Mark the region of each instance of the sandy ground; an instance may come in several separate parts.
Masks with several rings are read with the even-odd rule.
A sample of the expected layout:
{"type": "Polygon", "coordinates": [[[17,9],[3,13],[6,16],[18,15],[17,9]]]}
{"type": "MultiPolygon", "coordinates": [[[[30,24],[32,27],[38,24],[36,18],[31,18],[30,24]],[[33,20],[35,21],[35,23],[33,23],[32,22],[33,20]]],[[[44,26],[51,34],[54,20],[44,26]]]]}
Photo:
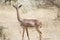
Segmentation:
{"type": "MultiPolygon", "coordinates": [[[[41,21],[43,25],[42,24],[42,28],[38,28],[41,30],[42,34],[42,40],[60,40],[60,21],[54,21],[55,17],[56,19],[57,14],[59,11],[60,10],[56,7],[51,7],[49,8],[42,8],[31,11],[29,9],[29,12],[25,13],[22,12],[21,9],[19,10],[20,16],[22,19],[26,18],[30,19],[28,18],[32,18],[37,19],[41,21]]],[[[22,34],[23,30],[18,21],[17,20],[16,16],[16,12],[14,8],[11,6],[12,7],[6,6],[0,6],[0,25],[8,28],[9,29],[4,29],[4,32],[3,32],[6,36],[6,40],[8,39],[13,40],[22,40],[22,34]]],[[[39,35],[35,29],[36,28],[29,28],[28,31],[29,29],[29,34],[30,40],[39,40],[39,35]]],[[[25,31],[24,40],[28,40],[26,33],[25,31]]]]}

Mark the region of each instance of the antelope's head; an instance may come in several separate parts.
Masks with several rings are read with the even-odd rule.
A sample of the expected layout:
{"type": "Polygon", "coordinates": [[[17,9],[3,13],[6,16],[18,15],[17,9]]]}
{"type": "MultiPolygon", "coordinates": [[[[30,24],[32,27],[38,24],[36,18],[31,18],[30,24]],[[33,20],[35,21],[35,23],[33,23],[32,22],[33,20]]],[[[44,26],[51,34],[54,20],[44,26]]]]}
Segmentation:
{"type": "Polygon", "coordinates": [[[22,5],[16,6],[17,5],[13,5],[14,8],[18,9],[22,7],[22,5]]]}

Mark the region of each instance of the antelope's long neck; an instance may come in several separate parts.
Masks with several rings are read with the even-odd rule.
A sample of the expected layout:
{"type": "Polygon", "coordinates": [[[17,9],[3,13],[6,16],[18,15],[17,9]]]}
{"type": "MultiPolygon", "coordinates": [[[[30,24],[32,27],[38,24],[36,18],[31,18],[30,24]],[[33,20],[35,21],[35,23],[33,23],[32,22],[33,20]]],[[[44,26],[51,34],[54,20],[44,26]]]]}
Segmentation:
{"type": "Polygon", "coordinates": [[[20,17],[18,9],[16,9],[17,13],[17,20],[20,22],[22,22],[20,17]]]}

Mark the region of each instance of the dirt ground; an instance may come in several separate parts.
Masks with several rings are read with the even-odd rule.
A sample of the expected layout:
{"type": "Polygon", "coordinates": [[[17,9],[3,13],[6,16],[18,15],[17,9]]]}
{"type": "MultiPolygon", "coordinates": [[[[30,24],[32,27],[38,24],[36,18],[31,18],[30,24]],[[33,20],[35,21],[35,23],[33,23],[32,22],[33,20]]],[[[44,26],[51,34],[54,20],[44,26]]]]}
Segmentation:
{"type": "MultiPolygon", "coordinates": [[[[53,7],[47,8],[42,8],[34,10],[31,11],[30,9],[29,12],[24,13],[22,10],[22,9],[23,8],[19,9],[20,16],[22,19],[27,18],[27,19],[31,18],[40,20],[42,23],[42,28],[38,28],[41,30],[42,34],[42,40],[60,40],[60,21],[55,21],[53,20],[57,17],[57,13],[59,13],[59,8],[58,8],[54,6],[53,7]]],[[[16,11],[12,6],[0,6],[0,26],[3,26],[8,28],[3,30],[5,31],[3,32],[6,36],[6,40],[8,39],[11,40],[22,40],[22,34],[23,30],[18,21],[17,22],[16,11]]],[[[29,29],[29,34],[30,40],[39,40],[39,35],[37,31],[36,32],[35,28],[29,28],[28,31],[29,29]]],[[[26,31],[24,35],[24,40],[28,40],[26,33],[26,31]]]]}

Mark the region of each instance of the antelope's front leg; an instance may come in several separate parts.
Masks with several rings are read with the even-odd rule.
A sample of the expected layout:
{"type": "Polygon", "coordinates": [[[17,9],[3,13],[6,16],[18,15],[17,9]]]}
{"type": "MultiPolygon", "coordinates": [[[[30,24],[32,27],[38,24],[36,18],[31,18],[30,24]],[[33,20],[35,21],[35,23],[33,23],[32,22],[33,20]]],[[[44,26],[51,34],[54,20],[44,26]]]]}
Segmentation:
{"type": "Polygon", "coordinates": [[[25,28],[23,28],[22,39],[23,40],[24,40],[24,36],[25,28]]]}
{"type": "Polygon", "coordinates": [[[30,40],[28,30],[28,28],[26,28],[26,32],[27,34],[28,40],[30,40]]]}

